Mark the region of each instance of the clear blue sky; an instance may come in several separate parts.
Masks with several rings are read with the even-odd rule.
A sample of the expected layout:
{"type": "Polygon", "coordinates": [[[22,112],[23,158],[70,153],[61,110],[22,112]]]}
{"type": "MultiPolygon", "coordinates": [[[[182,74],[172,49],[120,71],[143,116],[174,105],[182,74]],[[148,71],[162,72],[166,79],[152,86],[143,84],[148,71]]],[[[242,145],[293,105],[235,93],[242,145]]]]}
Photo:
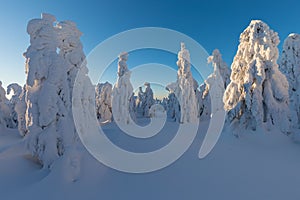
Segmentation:
{"type": "MultiPolygon", "coordinates": [[[[0,72],[0,79],[6,85],[12,82],[16,82],[23,84],[25,80],[24,67],[24,59],[21,55],[29,45],[29,38],[26,32],[26,27],[28,20],[35,18],[39,18],[42,12],[46,12],[51,13],[56,16],[58,20],[71,20],[76,22],[79,28],[84,34],[82,37],[85,53],[88,54],[95,46],[109,37],[122,31],[134,28],[151,26],[169,28],[184,33],[197,41],[210,53],[216,48],[220,49],[225,61],[230,65],[237,49],[238,41],[240,33],[247,27],[251,19],[260,19],[264,21],[274,30],[279,33],[281,41],[280,48],[284,39],[289,33],[294,32],[300,33],[300,2],[296,0],[272,1],[255,0],[243,2],[236,0],[218,1],[171,1],[167,0],[161,1],[157,0],[151,1],[132,0],[124,1],[103,0],[93,1],[87,0],[83,1],[77,0],[70,1],[60,0],[18,0],[20,1],[10,0],[8,1],[0,0],[0,23],[1,27],[0,36],[0,53],[1,57],[0,72]]],[[[165,63],[176,68],[176,56],[173,58],[166,58],[165,63]]],[[[149,59],[144,62],[159,62],[161,60],[149,59]]],[[[144,63],[139,60],[139,64],[144,63]]]]}

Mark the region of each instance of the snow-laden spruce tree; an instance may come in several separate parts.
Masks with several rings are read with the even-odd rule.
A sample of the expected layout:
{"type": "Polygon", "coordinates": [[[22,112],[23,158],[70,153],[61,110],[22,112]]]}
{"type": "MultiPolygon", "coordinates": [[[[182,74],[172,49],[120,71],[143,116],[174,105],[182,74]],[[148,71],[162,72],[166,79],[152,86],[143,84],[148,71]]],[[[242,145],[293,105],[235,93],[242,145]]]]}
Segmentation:
{"type": "Polygon", "coordinates": [[[11,97],[9,101],[9,104],[11,116],[12,128],[17,128],[18,126],[18,115],[16,111],[15,112],[15,108],[19,101],[21,100],[20,97],[22,93],[22,87],[16,83],[13,83],[7,86],[7,94],[10,95],[11,95],[11,97]]]}
{"type": "Polygon", "coordinates": [[[111,96],[112,94],[112,85],[108,82],[104,82],[106,83],[101,83],[97,84],[96,89],[95,87],[96,93],[96,107],[97,117],[100,122],[110,122],[112,118],[111,96]]]}
{"type": "Polygon", "coordinates": [[[59,156],[63,155],[65,148],[65,143],[69,143],[64,138],[72,131],[72,125],[68,125],[68,112],[70,109],[70,93],[67,78],[67,71],[66,64],[62,57],[56,53],[59,43],[57,31],[53,25],[56,20],[55,17],[49,14],[42,14],[42,18],[29,21],[27,31],[30,36],[30,46],[24,54],[26,61],[26,71],[27,75],[26,86],[26,102],[27,106],[26,117],[26,124],[28,131],[28,146],[33,156],[39,159],[44,167],[49,167],[59,156]]]}
{"type": "Polygon", "coordinates": [[[282,55],[281,55],[279,67],[281,71],[285,74],[289,83],[289,87],[290,105],[292,124],[294,128],[300,128],[300,35],[295,33],[293,33],[288,36],[285,40],[283,46],[282,55]]]}
{"type": "Polygon", "coordinates": [[[203,82],[205,82],[204,86],[201,86],[201,91],[199,96],[198,94],[198,99],[202,97],[202,103],[200,103],[201,112],[200,116],[202,116],[199,118],[207,118],[208,115],[209,119],[213,114],[219,110],[224,110],[223,96],[226,88],[230,81],[230,71],[227,65],[223,60],[221,55],[218,49],[215,49],[212,54],[212,55],[208,57],[208,63],[212,63],[214,70],[212,74],[208,76],[208,78],[203,82]],[[211,101],[214,101],[214,105],[212,108],[211,101]],[[204,92],[203,89],[204,87],[205,87],[204,92]]]}
{"type": "Polygon", "coordinates": [[[272,124],[278,127],[282,132],[287,133],[290,131],[290,127],[288,84],[285,76],[279,71],[277,63],[278,55],[278,49],[277,47],[279,40],[277,33],[270,29],[268,25],[259,20],[253,20],[240,36],[240,42],[237,53],[231,66],[232,72],[230,77],[231,81],[226,90],[223,99],[224,103],[224,107],[228,112],[228,122],[237,122],[237,123],[254,130],[258,127],[262,126],[262,123],[267,122],[268,126],[272,124]]]}
{"type": "Polygon", "coordinates": [[[0,125],[4,126],[2,127],[7,127],[11,128],[12,124],[11,119],[11,111],[8,105],[8,99],[6,97],[6,92],[2,85],[2,83],[0,80],[0,125]]]}
{"type": "Polygon", "coordinates": [[[128,60],[128,54],[129,53],[125,52],[119,55],[118,68],[118,78],[116,83],[114,86],[112,93],[112,103],[113,117],[116,121],[124,124],[128,124],[131,122],[130,111],[131,109],[132,111],[132,103],[130,102],[134,101],[133,96],[133,88],[130,81],[131,71],[129,71],[127,65],[126,61],[128,60]]]}
{"type": "Polygon", "coordinates": [[[190,68],[191,67],[190,60],[190,56],[189,51],[185,48],[185,44],[181,42],[181,49],[178,53],[178,59],[177,64],[178,68],[177,77],[177,81],[175,87],[174,92],[180,104],[180,123],[193,123],[197,121],[198,119],[197,114],[198,116],[197,109],[197,102],[195,94],[195,82],[192,76],[192,74],[190,68]]]}
{"type": "Polygon", "coordinates": [[[150,83],[146,82],[144,84],[146,88],[144,93],[145,95],[145,102],[144,115],[145,117],[149,117],[149,111],[152,105],[154,105],[155,101],[153,97],[153,91],[150,85],[150,83]]]}

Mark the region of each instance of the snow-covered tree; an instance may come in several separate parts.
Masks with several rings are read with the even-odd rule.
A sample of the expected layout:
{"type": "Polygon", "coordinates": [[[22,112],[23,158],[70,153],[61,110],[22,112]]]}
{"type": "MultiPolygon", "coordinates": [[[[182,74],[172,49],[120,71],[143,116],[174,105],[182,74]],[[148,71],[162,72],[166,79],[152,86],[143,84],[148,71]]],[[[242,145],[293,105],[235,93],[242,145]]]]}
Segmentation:
{"type": "Polygon", "coordinates": [[[131,119],[132,119],[135,123],[137,119],[136,120],[137,114],[137,108],[136,103],[137,99],[136,95],[135,97],[133,92],[132,94],[129,101],[129,111],[131,119]]]}
{"type": "Polygon", "coordinates": [[[16,111],[15,110],[16,105],[17,105],[20,100],[20,97],[22,93],[22,87],[16,83],[13,83],[7,86],[7,93],[8,95],[12,95],[9,101],[9,104],[11,115],[12,128],[17,128],[18,126],[18,115],[16,111]]]}
{"type": "Polygon", "coordinates": [[[282,132],[287,133],[290,131],[290,127],[288,84],[285,76],[279,71],[277,63],[278,55],[278,49],[277,47],[279,40],[277,33],[270,29],[268,25],[259,20],[253,20],[240,36],[240,42],[237,53],[231,66],[232,72],[230,77],[231,81],[226,90],[223,98],[225,110],[229,111],[228,116],[229,122],[236,122],[254,130],[265,122],[269,125],[272,124],[278,127],[282,132]]]}
{"type": "Polygon", "coordinates": [[[154,105],[155,101],[153,97],[153,92],[150,86],[150,83],[146,82],[144,83],[146,84],[144,84],[146,88],[144,93],[145,95],[145,104],[144,115],[145,117],[149,117],[149,111],[152,105],[154,105]]]}
{"type": "Polygon", "coordinates": [[[10,109],[8,105],[8,99],[6,97],[6,92],[2,85],[2,83],[0,80],[0,125],[11,128],[12,124],[10,115],[11,115],[10,109]]]}
{"type": "Polygon", "coordinates": [[[21,136],[25,136],[27,134],[26,121],[26,114],[27,106],[25,101],[26,91],[25,85],[22,90],[21,94],[19,96],[15,106],[14,109],[17,114],[18,125],[18,129],[21,136]]]}
{"type": "Polygon", "coordinates": [[[190,68],[191,67],[190,62],[190,56],[189,51],[185,48],[185,44],[181,42],[181,49],[178,53],[178,59],[177,64],[178,68],[177,77],[177,81],[175,87],[174,92],[180,104],[180,123],[192,123],[197,121],[198,120],[197,115],[197,102],[195,94],[195,82],[192,76],[192,74],[190,68]]]}
{"type": "Polygon", "coordinates": [[[138,113],[140,117],[149,117],[149,111],[151,107],[155,102],[154,98],[153,97],[153,92],[150,86],[150,83],[146,82],[144,84],[146,88],[144,93],[143,89],[142,91],[142,87],[139,87],[139,90],[137,99],[136,103],[137,107],[137,113],[138,113]]]}
{"type": "Polygon", "coordinates": [[[175,84],[171,84],[167,86],[166,89],[169,93],[167,103],[167,116],[177,122],[180,122],[180,115],[181,115],[180,111],[180,107],[179,102],[173,90],[173,85],[175,84]]]}
{"type": "Polygon", "coordinates": [[[113,118],[118,122],[125,123],[123,124],[128,124],[131,122],[130,111],[132,108],[130,101],[131,102],[135,100],[131,100],[133,95],[133,88],[130,81],[131,71],[129,71],[127,65],[126,61],[128,60],[128,54],[129,53],[125,52],[119,55],[118,68],[118,78],[116,83],[114,86],[112,93],[112,102],[113,118]]]}
{"type": "Polygon", "coordinates": [[[204,83],[200,85],[199,90],[196,90],[196,96],[198,107],[198,116],[200,119],[201,120],[209,120],[211,116],[211,99],[207,89],[206,83],[204,83]]]}
{"type": "Polygon", "coordinates": [[[223,98],[224,93],[226,88],[230,81],[230,71],[227,65],[222,59],[222,57],[218,49],[215,49],[212,54],[212,55],[208,57],[208,63],[212,63],[214,70],[212,74],[208,76],[208,78],[204,81],[205,83],[200,88],[200,92],[198,96],[197,94],[200,110],[200,118],[202,119],[206,119],[210,118],[213,114],[219,110],[224,109],[223,98]],[[214,105],[212,109],[211,101],[215,102],[214,103],[214,105]]]}
{"type": "Polygon", "coordinates": [[[212,54],[212,55],[208,57],[208,63],[212,63],[214,70],[212,74],[210,75],[208,79],[213,77],[218,78],[223,78],[221,79],[224,84],[223,88],[224,87],[225,89],[230,82],[230,74],[231,72],[226,63],[223,61],[222,56],[219,50],[217,49],[215,49],[212,54]]]}
{"type": "Polygon", "coordinates": [[[139,87],[138,95],[137,97],[136,106],[137,114],[139,117],[143,117],[144,116],[145,102],[145,93],[143,92],[142,87],[139,87]]]}
{"type": "MultiPolygon", "coordinates": [[[[77,73],[80,70],[87,74],[87,69],[84,60],[85,58],[80,41],[80,32],[76,27],[75,23],[69,21],[57,23],[54,27],[55,17],[49,14],[42,14],[42,18],[29,21],[27,31],[30,36],[30,45],[24,55],[26,59],[26,72],[27,76],[25,90],[25,100],[27,109],[25,116],[26,120],[27,142],[28,147],[34,157],[38,158],[44,167],[50,167],[57,158],[63,155],[68,161],[68,170],[72,174],[71,178],[74,182],[78,177],[80,154],[76,149],[81,145],[77,136],[73,120],[71,99],[73,86],[77,73]]],[[[81,87],[88,87],[89,84],[84,85],[85,81],[81,87]]]]}
{"type": "Polygon", "coordinates": [[[97,117],[100,121],[101,122],[109,121],[110,122],[112,118],[111,96],[112,94],[112,86],[110,83],[106,82],[105,83],[101,83],[97,84],[96,88],[96,107],[97,117]]]}
{"type": "Polygon", "coordinates": [[[33,156],[37,157],[45,167],[49,167],[56,159],[64,153],[64,136],[70,131],[67,124],[68,112],[70,105],[69,89],[67,81],[67,76],[66,65],[62,57],[57,54],[57,49],[59,42],[57,32],[53,24],[56,20],[54,16],[47,14],[42,14],[42,18],[30,20],[27,27],[27,31],[30,36],[30,46],[24,54],[26,61],[26,71],[27,75],[26,86],[26,98],[25,100],[27,104],[26,119],[26,124],[28,131],[28,146],[33,156]]]}
{"type": "Polygon", "coordinates": [[[295,33],[291,33],[285,40],[283,46],[282,54],[280,59],[280,63],[279,67],[281,71],[285,74],[289,83],[289,87],[290,105],[292,124],[294,128],[300,128],[300,35],[295,33]]]}

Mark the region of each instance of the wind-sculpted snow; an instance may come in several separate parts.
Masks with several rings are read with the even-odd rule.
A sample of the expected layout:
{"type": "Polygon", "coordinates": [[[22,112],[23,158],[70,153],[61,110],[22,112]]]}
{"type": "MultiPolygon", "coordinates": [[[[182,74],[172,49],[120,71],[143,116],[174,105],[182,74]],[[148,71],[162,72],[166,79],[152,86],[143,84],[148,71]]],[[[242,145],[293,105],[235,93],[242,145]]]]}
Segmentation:
{"type": "Polygon", "coordinates": [[[232,123],[236,121],[241,125],[255,130],[257,127],[261,127],[263,123],[267,123],[268,127],[272,124],[278,127],[282,132],[287,133],[290,131],[290,126],[288,84],[286,77],[279,71],[277,63],[278,55],[278,49],[279,39],[277,33],[270,29],[268,25],[261,21],[257,20],[253,20],[240,36],[240,42],[237,53],[231,66],[232,71],[230,79],[231,81],[227,88],[223,99],[224,103],[224,107],[228,112],[228,121],[232,123]]]}

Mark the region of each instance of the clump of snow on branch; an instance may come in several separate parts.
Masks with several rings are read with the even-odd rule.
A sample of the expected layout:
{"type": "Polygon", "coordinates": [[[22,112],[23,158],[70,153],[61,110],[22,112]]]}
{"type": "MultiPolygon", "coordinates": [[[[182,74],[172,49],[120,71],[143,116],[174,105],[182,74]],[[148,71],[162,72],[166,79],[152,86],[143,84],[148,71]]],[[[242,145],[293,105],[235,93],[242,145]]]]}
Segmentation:
{"type": "Polygon", "coordinates": [[[277,63],[278,55],[278,49],[277,47],[279,40],[277,33],[270,29],[268,25],[259,20],[253,20],[240,36],[240,42],[237,53],[234,58],[232,65],[231,81],[227,88],[223,99],[224,103],[224,107],[228,112],[228,121],[232,123],[235,122],[246,127],[255,130],[265,122],[267,123],[268,127],[272,124],[278,127],[282,132],[287,133],[290,131],[290,126],[288,84],[286,77],[279,71],[277,63]]]}
{"type": "Polygon", "coordinates": [[[128,54],[129,53],[125,52],[119,55],[118,68],[118,78],[116,83],[114,86],[112,93],[112,102],[113,118],[118,122],[120,122],[124,124],[128,124],[130,123],[132,118],[130,113],[132,112],[135,102],[133,98],[133,89],[132,85],[130,81],[131,71],[129,71],[127,66],[128,54]]]}

